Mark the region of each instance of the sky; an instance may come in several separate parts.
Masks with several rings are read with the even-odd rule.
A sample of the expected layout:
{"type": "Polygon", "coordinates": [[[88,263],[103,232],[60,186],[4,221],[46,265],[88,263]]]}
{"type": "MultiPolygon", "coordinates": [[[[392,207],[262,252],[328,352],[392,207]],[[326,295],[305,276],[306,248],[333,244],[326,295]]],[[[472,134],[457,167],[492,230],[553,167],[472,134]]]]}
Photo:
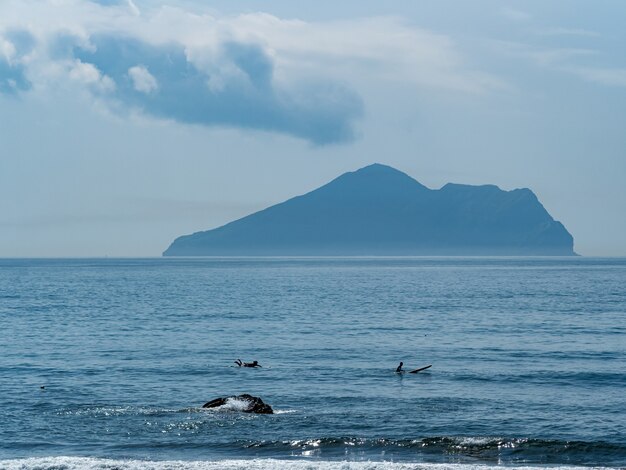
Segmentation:
{"type": "Polygon", "coordinates": [[[494,184],[505,190],[527,187],[533,190],[550,214],[572,233],[577,253],[587,256],[626,256],[626,28],[626,2],[619,0],[525,0],[398,0],[391,2],[368,0],[163,1],[149,0],[0,0],[0,257],[158,257],[177,236],[215,227],[321,186],[343,173],[377,162],[393,166],[434,190],[447,183],[494,184]]]}

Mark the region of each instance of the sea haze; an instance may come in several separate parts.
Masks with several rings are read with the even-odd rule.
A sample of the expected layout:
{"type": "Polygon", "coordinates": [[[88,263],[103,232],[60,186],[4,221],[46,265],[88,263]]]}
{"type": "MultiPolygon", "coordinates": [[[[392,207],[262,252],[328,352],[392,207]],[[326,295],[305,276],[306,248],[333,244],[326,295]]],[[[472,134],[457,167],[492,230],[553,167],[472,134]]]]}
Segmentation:
{"type": "Polygon", "coordinates": [[[530,467],[626,467],[626,259],[550,258],[201,258],[46,260],[0,260],[0,398],[0,468],[17,469],[154,468],[241,469],[292,468],[399,469],[484,468],[503,464],[530,467]],[[275,416],[199,409],[210,398],[239,393],[258,395],[275,408],[275,416]],[[431,370],[414,375],[393,373],[401,359],[408,369],[433,363],[431,370]],[[234,359],[259,360],[262,369],[237,368],[234,359]]]}

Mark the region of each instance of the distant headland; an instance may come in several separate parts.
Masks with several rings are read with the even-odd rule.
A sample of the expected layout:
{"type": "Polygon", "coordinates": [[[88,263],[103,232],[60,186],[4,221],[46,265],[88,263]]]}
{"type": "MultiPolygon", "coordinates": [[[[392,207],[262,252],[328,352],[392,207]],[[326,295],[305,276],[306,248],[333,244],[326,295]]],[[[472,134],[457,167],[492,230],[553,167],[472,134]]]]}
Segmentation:
{"type": "Polygon", "coordinates": [[[410,255],[457,256],[575,256],[572,236],[561,223],[553,219],[530,189],[501,190],[495,185],[474,186],[450,183],[437,190],[427,188],[406,174],[386,165],[374,164],[353,172],[345,173],[324,186],[211,230],[178,237],[162,255],[167,256],[387,256],[410,255]]]}

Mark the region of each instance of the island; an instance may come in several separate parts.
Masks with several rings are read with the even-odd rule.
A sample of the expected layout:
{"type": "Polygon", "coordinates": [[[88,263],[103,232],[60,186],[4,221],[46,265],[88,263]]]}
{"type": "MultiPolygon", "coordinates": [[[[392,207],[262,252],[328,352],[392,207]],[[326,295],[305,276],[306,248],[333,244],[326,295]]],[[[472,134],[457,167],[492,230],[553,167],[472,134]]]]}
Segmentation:
{"type": "Polygon", "coordinates": [[[562,223],[554,220],[530,189],[502,190],[494,185],[476,186],[450,183],[437,190],[428,188],[406,174],[389,166],[374,164],[353,172],[345,173],[324,186],[211,230],[185,235],[175,239],[162,255],[167,256],[574,256],[573,238],[562,223]]]}

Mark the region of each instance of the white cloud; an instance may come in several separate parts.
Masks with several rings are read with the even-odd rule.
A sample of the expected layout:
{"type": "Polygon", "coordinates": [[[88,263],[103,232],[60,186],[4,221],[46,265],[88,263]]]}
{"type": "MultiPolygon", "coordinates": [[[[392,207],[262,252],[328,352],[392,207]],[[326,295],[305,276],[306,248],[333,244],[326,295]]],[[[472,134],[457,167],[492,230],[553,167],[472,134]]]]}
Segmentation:
{"type": "MultiPolygon", "coordinates": [[[[626,87],[626,69],[617,67],[609,67],[597,65],[589,65],[585,63],[585,59],[593,58],[596,62],[601,59],[600,51],[593,48],[597,44],[593,40],[602,36],[598,32],[583,28],[553,27],[531,30],[540,39],[544,37],[555,37],[561,40],[561,44],[567,44],[568,39],[577,39],[577,44],[586,39],[590,41],[592,47],[558,47],[502,41],[494,41],[495,46],[498,51],[507,55],[521,58],[529,61],[538,66],[555,71],[573,75],[590,83],[607,86],[626,87]]],[[[501,14],[510,19],[520,21],[527,21],[532,19],[528,13],[507,7],[501,10],[501,14]]]]}
{"type": "Polygon", "coordinates": [[[496,77],[473,69],[466,64],[454,41],[447,36],[411,26],[401,19],[393,17],[380,17],[317,23],[306,22],[298,20],[283,20],[269,14],[247,14],[228,20],[229,35],[245,39],[256,39],[265,43],[276,59],[278,73],[282,76],[296,75],[303,76],[322,70],[348,81],[364,75],[369,80],[412,83],[423,88],[450,90],[473,93],[482,92],[501,87],[503,83],[496,77]]]}
{"type": "Polygon", "coordinates": [[[543,29],[536,32],[538,35],[547,36],[565,36],[592,37],[599,37],[602,35],[597,32],[589,30],[577,28],[568,28],[559,27],[553,28],[543,29]]]}
{"type": "Polygon", "coordinates": [[[147,69],[147,68],[141,65],[131,67],[128,71],[128,73],[132,80],[134,88],[138,91],[144,93],[148,94],[157,90],[158,88],[158,84],[156,79],[147,69]]]}
{"type": "Polygon", "coordinates": [[[227,17],[217,17],[165,6],[139,14],[132,0],[127,5],[105,6],[83,0],[4,0],[0,5],[0,29],[26,27],[44,41],[61,32],[85,38],[95,34],[115,34],[135,37],[153,44],[178,43],[185,46],[190,60],[207,71],[228,76],[228,64],[220,64],[217,56],[221,42],[232,40],[260,44],[275,62],[275,78],[288,80],[292,77],[312,74],[337,76],[348,81],[365,73],[372,79],[408,81],[422,87],[474,92],[482,92],[501,85],[498,78],[470,67],[449,37],[412,26],[397,18],[385,17],[323,22],[308,22],[297,20],[285,20],[269,14],[258,13],[227,17]]]}
{"type": "Polygon", "coordinates": [[[532,17],[530,14],[524,11],[510,7],[505,7],[501,9],[501,15],[506,18],[510,20],[517,21],[529,21],[532,17]]]}
{"type": "Polygon", "coordinates": [[[128,6],[130,10],[133,14],[137,16],[141,14],[140,10],[139,9],[133,1],[134,0],[127,0],[128,6]]]}
{"type": "MultiPolygon", "coordinates": [[[[0,4],[0,39],[3,31],[21,29],[33,37],[36,45],[21,69],[4,79],[22,78],[22,89],[45,93],[64,83],[62,74],[66,73],[74,84],[84,86],[117,109],[131,109],[158,118],[173,119],[179,122],[246,127],[290,134],[317,143],[348,141],[354,137],[354,122],[362,116],[362,101],[357,91],[374,83],[378,89],[406,83],[418,92],[438,91],[478,94],[504,88],[505,84],[499,78],[471,67],[450,37],[413,26],[398,18],[382,17],[337,21],[315,22],[282,19],[269,14],[259,13],[220,17],[164,6],[139,12],[132,0],[3,0],[0,4]]],[[[0,44],[5,55],[12,54],[9,46],[0,44]]]]}
{"type": "Polygon", "coordinates": [[[71,79],[81,83],[95,87],[98,91],[111,91],[115,89],[115,84],[111,78],[104,75],[92,64],[88,63],[84,63],[79,60],[74,61],[69,70],[69,76],[71,79]]]}
{"type": "Polygon", "coordinates": [[[528,57],[536,63],[540,65],[549,66],[558,66],[569,61],[582,57],[587,57],[597,55],[596,51],[590,49],[570,48],[546,48],[544,49],[536,49],[528,52],[528,57]]]}
{"type": "Polygon", "coordinates": [[[4,38],[0,37],[0,57],[5,59],[7,62],[11,62],[11,61],[15,55],[16,51],[14,46],[11,42],[4,39],[4,38]]]}
{"type": "Polygon", "coordinates": [[[626,87],[626,69],[622,68],[604,68],[582,67],[569,67],[563,70],[568,71],[577,75],[583,79],[589,82],[610,86],[626,87]]]}
{"type": "Polygon", "coordinates": [[[496,42],[496,49],[502,53],[531,61],[535,65],[555,71],[573,75],[590,83],[607,86],[626,87],[626,68],[593,66],[582,63],[582,59],[594,58],[596,61],[601,54],[597,51],[592,49],[578,48],[561,48],[543,47],[511,42],[496,42]]]}

